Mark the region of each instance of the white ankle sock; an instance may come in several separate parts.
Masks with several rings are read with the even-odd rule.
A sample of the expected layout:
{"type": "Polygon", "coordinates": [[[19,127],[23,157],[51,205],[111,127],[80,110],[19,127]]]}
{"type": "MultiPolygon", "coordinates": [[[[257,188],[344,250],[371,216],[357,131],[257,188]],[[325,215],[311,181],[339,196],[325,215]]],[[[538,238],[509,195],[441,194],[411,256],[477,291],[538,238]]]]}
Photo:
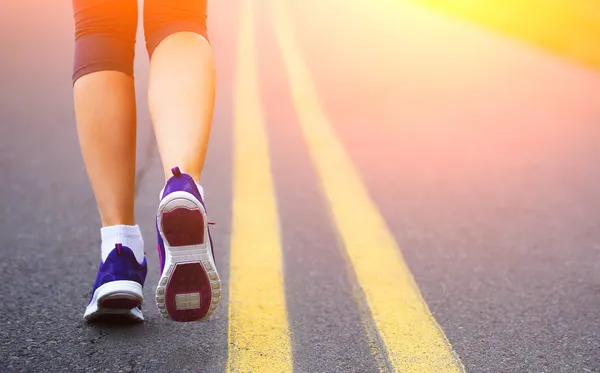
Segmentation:
{"type": "Polygon", "coordinates": [[[101,244],[102,256],[102,261],[105,261],[110,253],[115,249],[115,245],[119,243],[131,249],[135,256],[137,261],[141,264],[143,261],[145,256],[144,249],[144,244],[141,233],[138,225],[133,226],[125,225],[113,225],[115,226],[102,227],[101,232],[102,246],[101,244]]]}
{"type": "Polygon", "coordinates": [[[196,185],[198,189],[203,200],[204,200],[205,196],[204,198],[204,192],[203,188],[200,184],[196,183],[196,185]]]}

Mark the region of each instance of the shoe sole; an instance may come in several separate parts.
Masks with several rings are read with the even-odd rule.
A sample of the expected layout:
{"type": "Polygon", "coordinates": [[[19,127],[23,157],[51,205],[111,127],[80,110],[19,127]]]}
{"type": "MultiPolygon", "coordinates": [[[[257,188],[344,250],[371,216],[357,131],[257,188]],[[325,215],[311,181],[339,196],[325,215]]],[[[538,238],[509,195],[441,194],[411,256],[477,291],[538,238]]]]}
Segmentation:
{"type": "Polygon", "coordinates": [[[102,285],[96,289],[89,304],[86,308],[84,315],[84,319],[88,321],[98,320],[104,316],[123,316],[134,321],[143,321],[144,319],[141,311],[139,308],[143,302],[142,286],[138,283],[134,281],[129,281],[122,280],[118,281],[113,281],[102,285]]]}
{"type": "Polygon", "coordinates": [[[180,322],[202,321],[209,318],[214,312],[220,300],[221,292],[221,282],[212,255],[208,234],[208,229],[204,207],[192,194],[180,191],[171,193],[161,201],[157,215],[157,226],[165,247],[164,269],[156,290],[156,301],[159,312],[165,317],[180,322]]]}

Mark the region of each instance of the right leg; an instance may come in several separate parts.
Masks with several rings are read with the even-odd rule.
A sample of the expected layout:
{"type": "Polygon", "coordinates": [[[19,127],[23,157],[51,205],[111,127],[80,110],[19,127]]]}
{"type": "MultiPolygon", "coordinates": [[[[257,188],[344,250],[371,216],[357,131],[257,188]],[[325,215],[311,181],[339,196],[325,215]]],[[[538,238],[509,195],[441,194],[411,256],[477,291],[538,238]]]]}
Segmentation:
{"type": "Polygon", "coordinates": [[[147,49],[150,56],[149,106],[165,175],[166,184],[161,196],[157,217],[157,227],[161,268],[161,276],[156,292],[157,305],[162,315],[177,321],[193,321],[205,319],[212,315],[220,300],[221,284],[215,265],[202,190],[199,183],[207,147],[212,119],[215,93],[215,71],[212,50],[206,36],[206,0],[145,0],[144,11],[144,25],[147,49]]]}
{"type": "Polygon", "coordinates": [[[84,316],[87,320],[108,313],[124,313],[139,320],[143,317],[138,307],[142,300],[142,288],[146,273],[146,264],[140,231],[134,220],[134,202],[136,127],[136,113],[133,74],[134,47],[137,27],[137,0],[73,0],[75,27],[75,55],[73,79],[76,122],[82,154],[101,218],[102,260],[92,295],[84,316]]]}
{"type": "Polygon", "coordinates": [[[178,166],[199,184],[209,139],[215,96],[216,74],[212,49],[208,41],[206,25],[207,0],[145,0],[144,9],[144,26],[148,53],[150,57],[150,67],[148,101],[166,182],[171,176],[171,167],[178,166]]]}

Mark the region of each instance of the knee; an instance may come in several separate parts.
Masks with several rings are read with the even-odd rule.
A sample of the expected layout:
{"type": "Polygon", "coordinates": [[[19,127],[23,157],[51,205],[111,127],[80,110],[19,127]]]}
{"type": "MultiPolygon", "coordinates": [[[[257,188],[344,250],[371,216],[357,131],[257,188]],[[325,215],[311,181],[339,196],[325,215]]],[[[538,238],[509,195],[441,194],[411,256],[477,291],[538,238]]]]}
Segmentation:
{"type": "Polygon", "coordinates": [[[115,70],[133,76],[133,64],[135,52],[135,42],[137,26],[137,0],[73,0],[73,6],[75,26],[75,52],[73,72],[73,83],[80,77],[93,72],[105,70],[115,70]]]}
{"type": "Polygon", "coordinates": [[[144,30],[147,53],[151,57],[158,45],[167,37],[172,34],[179,32],[192,32],[202,36],[208,41],[206,20],[207,18],[207,0],[180,0],[176,1],[154,0],[145,0],[144,9],[144,30]]]}

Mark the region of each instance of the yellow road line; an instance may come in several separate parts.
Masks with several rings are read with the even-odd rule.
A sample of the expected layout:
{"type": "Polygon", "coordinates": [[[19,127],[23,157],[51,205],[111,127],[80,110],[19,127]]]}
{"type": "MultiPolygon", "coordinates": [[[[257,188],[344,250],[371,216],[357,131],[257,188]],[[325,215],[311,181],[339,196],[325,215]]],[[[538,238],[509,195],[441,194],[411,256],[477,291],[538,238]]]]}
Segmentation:
{"type": "Polygon", "coordinates": [[[294,103],[305,140],[308,146],[350,261],[363,291],[372,316],[386,349],[389,361],[395,371],[420,373],[463,372],[464,368],[449,342],[429,311],[391,233],[366,189],[320,105],[313,82],[294,38],[290,17],[281,0],[272,0],[274,26],[290,83],[294,103]]]}
{"type": "Polygon", "coordinates": [[[285,299],[282,254],[280,241],[279,222],[270,165],[267,135],[261,108],[256,51],[254,36],[253,11],[251,0],[244,0],[242,6],[242,16],[239,34],[234,114],[234,191],[230,273],[229,318],[229,345],[228,372],[292,372],[292,354],[285,299]]]}

